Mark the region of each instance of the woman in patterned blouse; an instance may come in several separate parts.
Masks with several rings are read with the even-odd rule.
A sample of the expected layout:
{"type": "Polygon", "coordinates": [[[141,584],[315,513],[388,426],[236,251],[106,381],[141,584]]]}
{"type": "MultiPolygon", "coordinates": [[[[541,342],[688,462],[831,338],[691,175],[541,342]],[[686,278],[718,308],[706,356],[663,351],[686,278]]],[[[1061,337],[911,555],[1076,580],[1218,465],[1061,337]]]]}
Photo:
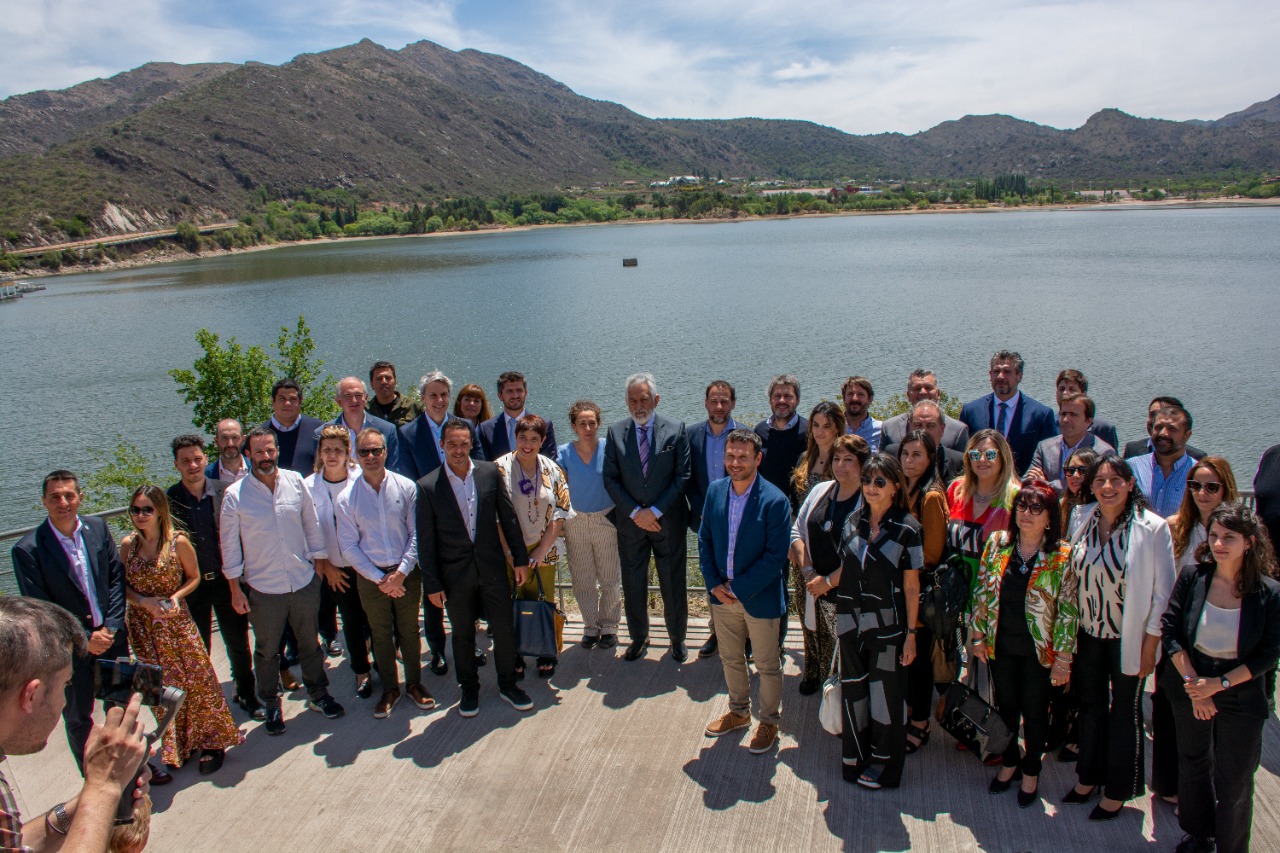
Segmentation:
{"type": "Polygon", "coordinates": [[[1018,496],[1008,530],[993,534],[987,544],[980,565],[972,620],[974,657],[989,660],[999,712],[1015,735],[1003,756],[1003,766],[988,788],[992,794],[1002,793],[1021,777],[1018,805],[1026,809],[1037,801],[1038,781],[1047,734],[1051,684],[1062,685],[1068,681],[1077,638],[1077,577],[1069,561],[1070,547],[1061,540],[1061,524],[1055,492],[1045,480],[1037,479],[1024,482],[1018,496]],[[1020,754],[1016,735],[1021,721],[1025,738],[1025,754],[1020,754]]]}
{"type": "MultiPolygon", "coordinates": [[[[538,415],[526,414],[517,421],[515,429],[516,449],[496,459],[501,481],[509,493],[524,536],[531,572],[524,585],[516,589],[513,568],[508,564],[509,582],[522,599],[537,599],[541,591],[549,600],[554,596],[559,556],[558,544],[565,520],[573,516],[569,490],[564,472],[556,462],[538,453],[547,431],[545,420],[538,415]]],[[[539,677],[548,678],[555,673],[556,658],[538,657],[537,664],[539,677]]],[[[523,675],[525,661],[517,656],[516,669],[518,675],[523,675]]],[[[504,549],[510,555],[510,548],[504,542],[504,549]]]]}
{"type": "Polygon", "coordinates": [[[1141,794],[1145,785],[1142,695],[1144,681],[1155,669],[1161,637],[1161,622],[1175,578],[1172,538],[1166,521],[1148,509],[1128,463],[1112,451],[1097,459],[1085,476],[1096,502],[1075,508],[1072,519],[1071,562],[1079,577],[1080,622],[1072,682],[1081,701],[1078,782],[1062,802],[1081,805],[1102,789],[1102,799],[1090,814],[1090,820],[1109,820],[1119,816],[1125,802],[1141,794]]]}
{"type": "Polygon", "coordinates": [[[863,466],[861,478],[863,504],[846,518],[841,545],[842,567],[829,579],[837,584],[837,633],[840,639],[843,718],[843,778],[867,788],[896,787],[900,784],[906,745],[905,710],[906,670],[916,655],[916,629],[919,601],[919,572],[923,563],[920,525],[907,509],[907,481],[896,458],[878,452],[863,466]]]}

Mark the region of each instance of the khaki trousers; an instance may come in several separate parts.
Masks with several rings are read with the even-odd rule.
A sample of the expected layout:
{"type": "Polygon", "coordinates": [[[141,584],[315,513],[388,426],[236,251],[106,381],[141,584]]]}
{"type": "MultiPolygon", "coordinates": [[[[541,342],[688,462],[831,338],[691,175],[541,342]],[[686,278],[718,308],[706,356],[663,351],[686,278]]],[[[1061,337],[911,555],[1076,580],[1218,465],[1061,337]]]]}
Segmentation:
{"type": "Polygon", "coordinates": [[[780,654],[776,652],[780,619],[758,619],[748,614],[740,602],[721,603],[717,600],[710,606],[728,691],[730,710],[739,715],[750,716],[750,677],[745,656],[746,640],[750,638],[754,652],[755,665],[760,678],[758,719],[763,723],[779,726],[781,720],[780,707],[783,685],[780,654]]]}

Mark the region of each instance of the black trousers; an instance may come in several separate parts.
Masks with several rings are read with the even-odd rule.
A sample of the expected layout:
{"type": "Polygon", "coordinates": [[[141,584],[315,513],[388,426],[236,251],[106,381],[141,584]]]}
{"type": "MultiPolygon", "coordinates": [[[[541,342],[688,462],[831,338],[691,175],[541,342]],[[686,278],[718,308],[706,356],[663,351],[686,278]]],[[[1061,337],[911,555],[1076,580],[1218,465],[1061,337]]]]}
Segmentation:
{"type": "Polygon", "coordinates": [[[129,655],[127,631],[122,628],[116,632],[112,646],[100,655],[75,656],[72,666],[72,677],[65,689],[66,702],[62,714],[70,747],[82,775],[84,771],[84,752],[93,724],[92,717],[95,689],[95,660],[100,659],[112,660],[129,655]]]}
{"type": "Polygon", "coordinates": [[[1140,795],[1145,785],[1142,693],[1144,680],[1121,672],[1121,639],[1097,639],[1080,630],[1073,668],[1073,689],[1078,690],[1081,704],[1079,758],[1077,762],[1077,773],[1080,784],[1087,786],[1102,785],[1106,797],[1125,802],[1140,795]]]}
{"type": "Polygon", "coordinates": [[[899,662],[903,644],[875,645],[863,641],[863,637],[856,629],[840,636],[842,701],[844,716],[842,738],[843,779],[855,783],[860,774],[871,765],[881,765],[879,780],[883,787],[894,788],[900,784],[905,757],[905,699],[907,671],[899,662]]]}
{"type": "Polygon", "coordinates": [[[492,646],[499,687],[503,689],[516,685],[515,662],[515,641],[510,588],[505,576],[494,572],[489,578],[473,572],[470,577],[451,583],[446,590],[445,610],[448,615],[452,632],[452,643],[457,681],[464,692],[479,690],[479,679],[475,653],[476,618],[482,605],[493,633],[492,646]]]}
{"type": "Polygon", "coordinates": [[[1079,737],[1079,701],[1078,692],[1069,684],[1059,687],[1050,687],[1049,727],[1046,748],[1054,749],[1067,744],[1078,745],[1079,737]]]}
{"type": "Polygon", "coordinates": [[[1172,672],[1165,675],[1166,689],[1172,708],[1177,734],[1176,742],[1179,762],[1179,824],[1183,831],[1196,837],[1215,838],[1220,853],[1242,853],[1249,849],[1252,817],[1255,774],[1260,762],[1262,733],[1266,720],[1257,713],[1256,701],[1246,709],[1240,699],[1247,690],[1257,688],[1253,683],[1244,683],[1212,697],[1218,712],[1208,721],[1197,720],[1174,667],[1169,667],[1172,672]]]}
{"type": "MultiPolygon", "coordinates": [[[[1172,667],[1167,658],[1162,657],[1154,672],[1155,679],[1152,697],[1151,725],[1152,741],[1152,770],[1151,787],[1156,794],[1166,797],[1178,796],[1179,792],[1178,747],[1172,705],[1164,682],[1165,670],[1172,667]]],[[[1182,689],[1179,679],[1178,689],[1182,689]]]]}
{"type": "Polygon", "coordinates": [[[997,709],[1015,736],[1003,755],[1003,767],[1018,768],[1027,776],[1038,776],[1041,771],[1048,729],[1051,680],[1049,669],[1041,665],[1036,655],[997,655],[991,659],[990,669],[994,686],[997,709]],[[1021,725],[1024,736],[1025,754],[1020,752],[1017,735],[1021,725]]]}
{"type": "Polygon", "coordinates": [[[249,623],[247,615],[237,614],[231,604],[229,583],[219,574],[212,579],[203,579],[197,588],[185,599],[191,615],[207,651],[211,651],[212,616],[216,614],[220,633],[228,659],[236,694],[248,700],[255,696],[255,685],[249,636],[249,623]]]}
{"type": "MultiPolygon", "coordinates": [[[[444,626],[445,609],[438,607],[429,601],[424,594],[423,601],[423,616],[424,634],[429,651],[434,655],[445,656],[446,632],[444,626]]],[[[477,607],[481,608],[477,615],[483,616],[483,602],[477,602],[477,607]]]]}
{"type": "Polygon", "coordinates": [[[673,520],[664,516],[662,533],[652,533],[642,530],[628,520],[620,519],[617,535],[621,568],[625,615],[630,639],[634,642],[649,638],[648,589],[648,569],[651,555],[655,563],[667,630],[672,643],[685,642],[688,616],[686,559],[687,543],[683,524],[668,528],[673,520]]]}
{"type": "Polygon", "coordinates": [[[367,675],[371,669],[367,640],[368,624],[357,586],[357,574],[353,567],[339,567],[343,572],[348,585],[345,591],[334,591],[326,582],[322,582],[319,621],[319,632],[326,644],[331,643],[337,634],[336,613],[341,613],[343,636],[352,670],[355,675],[367,675]],[[326,615],[326,600],[332,611],[326,615]]]}
{"type": "Polygon", "coordinates": [[[917,655],[907,669],[906,703],[910,711],[910,718],[913,723],[927,722],[931,717],[934,702],[933,698],[935,686],[933,668],[933,657],[934,635],[929,628],[920,625],[917,629],[916,641],[917,655]]]}

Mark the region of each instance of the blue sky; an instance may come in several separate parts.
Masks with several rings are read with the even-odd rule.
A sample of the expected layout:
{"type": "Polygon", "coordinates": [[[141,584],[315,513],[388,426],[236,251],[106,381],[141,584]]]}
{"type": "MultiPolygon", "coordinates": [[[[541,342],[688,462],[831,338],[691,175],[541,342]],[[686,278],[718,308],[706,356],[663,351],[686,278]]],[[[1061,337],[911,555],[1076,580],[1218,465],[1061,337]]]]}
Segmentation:
{"type": "Polygon", "coordinates": [[[0,65],[0,97],[110,76],[150,61],[284,63],[296,55],[348,45],[366,37],[392,49],[424,38],[455,50],[473,48],[512,57],[592,98],[618,102],[646,116],[709,118],[752,116],[811,120],[855,133],[916,132],[967,114],[1003,113],[1061,128],[1077,127],[1100,108],[1115,107],[1138,116],[1174,119],[1215,118],[1280,94],[1280,3],[1268,0],[791,0],[548,0],[542,2],[430,0],[9,0],[0,27],[6,58],[0,65]]]}

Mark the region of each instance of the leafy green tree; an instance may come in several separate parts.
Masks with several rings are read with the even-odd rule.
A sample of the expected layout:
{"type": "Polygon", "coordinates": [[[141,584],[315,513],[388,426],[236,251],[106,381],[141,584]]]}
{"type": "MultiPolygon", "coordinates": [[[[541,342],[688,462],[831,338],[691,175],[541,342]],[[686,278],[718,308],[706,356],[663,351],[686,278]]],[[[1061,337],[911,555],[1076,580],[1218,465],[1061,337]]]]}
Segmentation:
{"type": "Polygon", "coordinates": [[[233,336],[224,345],[217,334],[203,328],[196,332],[196,340],[203,352],[190,369],[171,369],[169,374],[179,386],[177,391],[193,409],[192,424],[212,435],[219,419],[235,418],[247,426],[266,420],[271,415],[270,390],[277,378],[289,377],[296,380],[304,392],[303,413],[322,418],[332,417],[337,408],[329,393],[334,378],[327,374],[321,377],[324,362],[315,355],[315,344],[304,317],[300,315],[295,330],[283,326],[274,347],[276,355],[270,357],[258,344],[244,348],[233,336]]]}
{"type": "MultiPolygon", "coordinates": [[[[84,478],[84,512],[93,513],[126,506],[134,489],[141,485],[149,483],[158,484],[162,482],[162,472],[156,459],[147,459],[133,443],[126,440],[123,435],[117,435],[116,446],[110,450],[91,448],[89,452],[94,461],[92,472],[84,478]]],[[[112,518],[111,525],[119,535],[130,530],[128,515],[112,518]]]]}

